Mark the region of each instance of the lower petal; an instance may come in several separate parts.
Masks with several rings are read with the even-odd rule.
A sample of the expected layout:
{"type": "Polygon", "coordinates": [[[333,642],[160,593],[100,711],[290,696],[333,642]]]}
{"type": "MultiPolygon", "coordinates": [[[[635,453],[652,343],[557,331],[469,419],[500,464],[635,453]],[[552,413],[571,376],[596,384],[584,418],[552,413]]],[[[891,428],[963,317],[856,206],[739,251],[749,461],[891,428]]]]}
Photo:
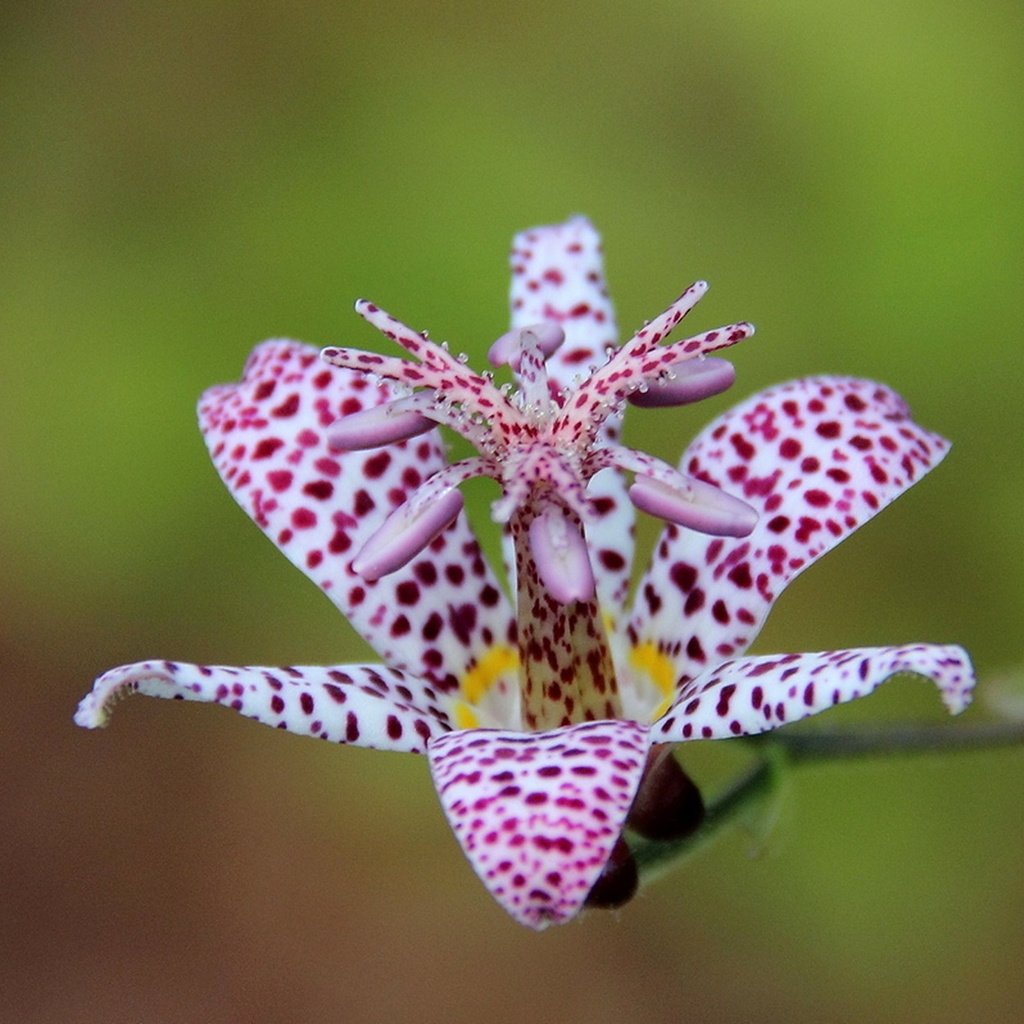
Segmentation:
{"type": "Polygon", "coordinates": [[[647,728],[631,721],[588,722],[541,733],[469,730],[436,737],[429,745],[428,754],[436,788],[449,821],[468,859],[494,898],[519,922],[537,930],[572,919],[579,912],[618,840],[642,775],[650,742],[647,728]]]}
{"type": "Polygon", "coordinates": [[[261,723],[296,734],[360,746],[424,754],[431,739],[452,729],[441,703],[445,701],[427,683],[383,667],[367,665],[280,667],[236,667],[195,665],[153,660],[112,669],[97,679],[91,692],[80,703],[74,722],[89,729],[106,725],[115,702],[132,692],[163,698],[223,704],[261,723]]]}
{"type": "Polygon", "coordinates": [[[866,695],[894,675],[908,673],[925,676],[935,683],[949,712],[960,713],[970,701],[975,678],[968,656],[961,647],[917,644],[885,648],[864,648],[823,652],[747,657],[726,661],[686,684],[667,711],[650,729],[654,742],[720,738],[761,733],[866,695]]]}

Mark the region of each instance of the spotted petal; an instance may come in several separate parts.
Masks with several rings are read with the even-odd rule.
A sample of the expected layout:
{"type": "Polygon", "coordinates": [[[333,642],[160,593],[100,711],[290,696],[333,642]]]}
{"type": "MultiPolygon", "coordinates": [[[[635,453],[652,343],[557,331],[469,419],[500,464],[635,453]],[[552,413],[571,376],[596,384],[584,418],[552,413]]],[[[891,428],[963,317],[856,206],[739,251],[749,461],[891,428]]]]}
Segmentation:
{"type": "MultiPolygon", "coordinates": [[[[242,382],[209,389],[199,403],[200,424],[216,467],[237,501],[282,551],[323,590],[391,667],[424,677],[440,689],[452,690],[493,644],[506,644],[515,632],[512,614],[462,515],[422,555],[386,578],[371,583],[352,573],[351,562],[368,538],[426,477],[446,464],[437,432],[369,452],[336,452],[328,446],[329,427],[340,417],[394,399],[394,391],[371,384],[365,375],[323,364],[312,347],[282,340],[258,345],[247,362],[242,382]]],[[[494,685],[513,689],[513,681],[500,679],[494,685]]]]}
{"type": "Polygon", "coordinates": [[[912,673],[930,678],[937,686],[950,713],[962,712],[969,702],[975,678],[967,655],[960,647],[919,644],[887,648],[865,648],[825,652],[747,657],[727,661],[686,683],[666,713],[650,729],[655,742],[720,738],[757,734],[806,717],[867,694],[895,674],[912,673]]]}
{"type": "Polygon", "coordinates": [[[112,669],[99,677],[90,693],[81,702],[74,718],[78,725],[90,728],[105,726],[116,701],[132,692],[169,699],[190,700],[220,704],[267,725],[301,735],[372,748],[424,753],[431,738],[450,729],[446,698],[428,684],[386,667],[366,665],[281,667],[277,668],[191,665],[166,661],[148,661],[112,669]]]}
{"type": "Polygon", "coordinates": [[[566,332],[565,342],[546,362],[549,378],[562,389],[570,384],[574,377],[604,363],[607,349],[618,344],[613,307],[605,283],[600,237],[586,217],[576,216],[563,223],[530,229],[517,234],[513,240],[510,260],[512,275],[510,298],[512,328],[519,328],[538,323],[558,323],[566,332]]]}
{"type": "Polygon", "coordinates": [[[568,920],[580,910],[619,837],[641,777],[650,743],[646,727],[624,721],[597,721],[534,734],[471,729],[435,738],[428,750],[434,780],[448,819],[470,862],[493,896],[517,921],[536,929],[568,920]]]}
{"type": "Polygon", "coordinates": [[[773,602],[793,578],[886,506],[942,459],[949,443],[913,423],[903,399],[881,384],[848,378],[826,377],[792,381],[756,395],[713,422],[692,444],[681,461],[681,469],[743,499],[761,514],[753,533],[741,539],[711,538],[670,525],[658,544],[651,567],[640,583],[629,635],[635,651],[658,652],[646,660],[658,666],[667,658],[678,685],[721,660],[744,652],[756,636],[773,602]]]}
{"type": "MultiPolygon", "coordinates": [[[[563,223],[530,229],[515,236],[511,252],[511,327],[518,328],[541,322],[556,322],[565,330],[565,342],[544,364],[550,380],[563,389],[589,370],[606,362],[607,351],[619,344],[613,306],[606,287],[600,237],[587,218],[576,216],[563,223]]],[[[629,586],[634,550],[634,513],[620,473],[601,471],[591,481],[587,493],[595,502],[598,515],[586,528],[601,605],[610,616],[616,616],[623,605],[629,586]]],[[[610,416],[600,434],[605,441],[617,441],[621,431],[621,417],[610,416]]]]}

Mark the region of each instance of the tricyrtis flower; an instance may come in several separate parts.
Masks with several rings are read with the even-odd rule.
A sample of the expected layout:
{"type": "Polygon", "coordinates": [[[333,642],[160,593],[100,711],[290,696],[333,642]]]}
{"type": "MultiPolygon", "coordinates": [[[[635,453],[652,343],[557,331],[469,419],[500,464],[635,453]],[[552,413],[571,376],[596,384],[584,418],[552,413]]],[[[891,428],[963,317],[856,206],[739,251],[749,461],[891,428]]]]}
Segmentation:
{"type": "Polygon", "coordinates": [[[512,253],[512,329],[490,349],[493,363],[509,367],[514,382],[500,385],[368,302],[356,309],[412,358],[270,340],[253,351],[240,384],[212,388],[200,400],[200,423],[215,464],[236,499],[280,549],[324,591],[383,659],[383,666],[237,668],[148,661],[106,672],[78,709],[79,725],[103,725],[115,697],[130,692],[224,704],[269,725],[322,739],[427,754],[443,808],[465,852],[488,889],[516,919],[534,928],[572,918],[586,902],[611,904],[629,896],[631,883],[624,828],[655,837],[672,835],[700,812],[700,798],[661,744],[759,733],[866,694],[895,673],[910,672],[933,678],[953,713],[965,707],[974,680],[960,648],[921,644],[775,656],[746,656],[772,604],[791,579],[901,493],[944,456],[947,442],[913,424],[903,401],[883,385],[832,376],[790,382],[756,395],[712,423],[688,448],[678,469],[618,444],[619,417],[626,400],[643,407],[674,406],[722,391],[734,381],[730,364],[706,355],[751,335],[745,322],[665,343],[707,287],[699,282],[618,349],[597,236],[586,220],[578,218],[517,236],[512,253]],[[462,512],[459,484],[481,474],[501,485],[492,516],[505,526],[512,602],[487,564],[462,512]],[[634,507],[668,520],[629,611],[625,609],[632,564],[634,507]],[[478,454],[448,465],[437,424],[471,441],[478,454]]]}

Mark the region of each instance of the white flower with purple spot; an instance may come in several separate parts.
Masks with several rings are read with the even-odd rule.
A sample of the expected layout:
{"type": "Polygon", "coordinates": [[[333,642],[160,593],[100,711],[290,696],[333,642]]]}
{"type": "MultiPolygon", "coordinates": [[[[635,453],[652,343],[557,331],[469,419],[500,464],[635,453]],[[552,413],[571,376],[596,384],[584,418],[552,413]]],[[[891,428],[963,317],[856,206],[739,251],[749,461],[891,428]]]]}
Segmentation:
{"type": "Polygon", "coordinates": [[[468,858],[489,890],[515,919],[534,928],[567,921],[584,906],[622,903],[636,884],[623,829],[658,839],[681,834],[700,820],[701,798],[663,744],[760,733],[866,694],[895,673],[915,673],[934,679],[950,712],[965,708],[974,681],[961,648],[920,644],[802,654],[746,656],[772,604],[790,580],[899,495],[943,457],[948,443],[914,424],[902,399],[880,384],[834,376],[795,381],[755,395],[715,421],[690,445],[677,469],[618,443],[619,418],[626,401],[642,407],[673,406],[721,392],[734,381],[730,364],[706,354],[751,336],[751,326],[740,323],[664,343],[707,288],[700,281],[620,348],[604,283],[599,239],[585,219],[519,234],[512,249],[512,329],[491,347],[492,363],[510,367],[515,383],[501,386],[367,302],[356,309],[413,358],[269,340],[255,349],[239,383],[212,388],[199,402],[200,423],[215,465],[236,499],[279,548],[325,592],[383,659],[382,666],[239,668],[147,661],[105,672],[80,706],[75,721],[88,728],[105,724],[114,699],[127,692],[224,704],[271,726],[333,741],[427,755],[445,813],[468,858]],[[512,601],[506,596],[467,525],[458,486],[472,476],[492,476],[502,490],[491,511],[506,530],[512,601]],[[668,520],[650,565],[626,609],[632,563],[634,507],[668,520]],[[450,428],[474,444],[476,456],[447,465],[437,425],[450,428]]]}

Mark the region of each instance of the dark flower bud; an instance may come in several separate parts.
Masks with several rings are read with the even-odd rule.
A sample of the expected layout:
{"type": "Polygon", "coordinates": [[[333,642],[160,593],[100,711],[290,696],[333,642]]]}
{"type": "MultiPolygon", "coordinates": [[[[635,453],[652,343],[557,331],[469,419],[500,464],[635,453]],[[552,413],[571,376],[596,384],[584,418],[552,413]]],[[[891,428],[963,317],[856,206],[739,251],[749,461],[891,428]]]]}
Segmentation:
{"type": "Polygon", "coordinates": [[[602,871],[587,897],[584,906],[592,908],[613,909],[621,906],[630,901],[638,889],[638,872],[636,863],[625,840],[620,837],[613,848],[610,856],[602,871]]]}
{"type": "Polygon", "coordinates": [[[627,826],[645,838],[656,840],[677,840],[692,834],[703,821],[705,813],[704,803],[698,788],[678,763],[669,746],[663,745],[650,750],[644,774],[627,820],[627,826]]]}

